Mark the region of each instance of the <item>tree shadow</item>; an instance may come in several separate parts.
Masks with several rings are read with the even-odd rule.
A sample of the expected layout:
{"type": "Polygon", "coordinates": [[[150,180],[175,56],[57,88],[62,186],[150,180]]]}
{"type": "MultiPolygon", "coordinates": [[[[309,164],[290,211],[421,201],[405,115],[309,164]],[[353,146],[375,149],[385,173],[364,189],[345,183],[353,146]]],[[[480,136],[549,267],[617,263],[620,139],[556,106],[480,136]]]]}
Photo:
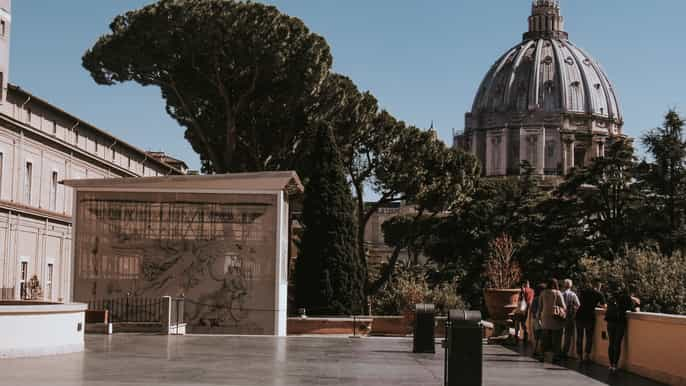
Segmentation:
{"type": "MultiPolygon", "coordinates": [[[[569,359],[559,364],[560,368],[549,368],[549,370],[571,370],[608,385],[613,386],[668,386],[668,385],[645,378],[635,374],[620,370],[612,374],[606,367],[593,363],[583,363],[574,359],[569,359]]],[[[530,357],[534,354],[530,345],[520,345],[518,346],[502,346],[520,355],[530,357]]]]}

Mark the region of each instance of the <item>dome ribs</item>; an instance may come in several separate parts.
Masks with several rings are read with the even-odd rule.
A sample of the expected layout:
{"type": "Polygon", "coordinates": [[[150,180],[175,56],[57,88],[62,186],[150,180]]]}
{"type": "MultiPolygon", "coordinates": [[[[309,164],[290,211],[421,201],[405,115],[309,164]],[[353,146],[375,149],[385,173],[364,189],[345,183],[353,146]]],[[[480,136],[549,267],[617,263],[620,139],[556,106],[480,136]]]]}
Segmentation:
{"type": "Polygon", "coordinates": [[[608,111],[607,115],[610,119],[614,118],[621,122],[621,114],[619,110],[619,105],[615,91],[605,72],[597,61],[592,58],[583,48],[576,47],[573,43],[569,42],[590,60],[590,64],[594,69],[597,76],[603,88],[606,104],[608,111]]]}
{"type": "Polygon", "coordinates": [[[606,73],[595,59],[568,39],[567,33],[563,31],[563,19],[559,11],[559,2],[554,0],[535,0],[529,23],[530,27],[522,42],[511,48],[492,65],[479,87],[471,111],[465,115],[465,132],[455,137],[455,144],[475,153],[484,166],[484,174],[489,176],[516,175],[521,172],[519,165],[524,160],[530,160],[538,175],[560,177],[576,166],[586,164],[593,156],[604,153],[604,144],[607,138],[622,133],[622,115],[618,96],[606,73]],[[506,157],[505,167],[501,161],[506,157]]]}

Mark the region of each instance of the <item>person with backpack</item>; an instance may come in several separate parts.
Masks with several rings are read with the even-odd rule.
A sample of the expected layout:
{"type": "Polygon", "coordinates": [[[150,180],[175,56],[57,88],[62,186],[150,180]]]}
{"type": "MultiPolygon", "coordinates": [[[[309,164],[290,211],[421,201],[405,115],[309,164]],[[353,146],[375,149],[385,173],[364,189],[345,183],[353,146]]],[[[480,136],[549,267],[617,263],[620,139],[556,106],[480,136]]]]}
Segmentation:
{"type": "Polygon", "coordinates": [[[552,353],[552,363],[559,363],[561,359],[561,345],[562,331],[565,325],[567,309],[562,294],[559,290],[559,285],[557,280],[553,278],[548,281],[545,288],[540,297],[540,305],[537,317],[541,322],[543,332],[544,354],[552,353]]]}
{"type": "Polygon", "coordinates": [[[606,308],[606,302],[605,297],[601,291],[602,287],[600,281],[596,280],[591,287],[584,289],[580,294],[580,307],[576,314],[576,348],[578,359],[583,362],[591,362],[590,356],[592,352],[596,321],[596,308],[606,308]],[[585,339],[585,347],[584,344],[584,337],[585,339]]]}
{"type": "Polygon", "coordinates": [[[610,365],[609,370],[614,373],[618,368],[622,347],[622,343],[625,335],[628,322],[627,316],[627,312],[638,311],[638,307],[641,302],[627,290],[618,290],[613,292],[609,298],[605,318],[607,325],[607,334],[609,339],[608,354],[610,365]]]}

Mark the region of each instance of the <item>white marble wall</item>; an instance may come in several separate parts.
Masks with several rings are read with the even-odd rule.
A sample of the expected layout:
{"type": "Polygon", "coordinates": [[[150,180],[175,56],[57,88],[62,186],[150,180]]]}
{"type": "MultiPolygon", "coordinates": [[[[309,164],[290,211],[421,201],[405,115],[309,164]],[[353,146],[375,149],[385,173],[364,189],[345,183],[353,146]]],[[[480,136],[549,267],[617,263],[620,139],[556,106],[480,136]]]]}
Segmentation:
{"type": "Polygon", "coordinates": [[[503,176],[507,174],[508,146],[508,137],[506,129],[489,131],[486,135],[486,176],[503,176]]]}
{"type": "Polygon", "coordinates": [[[546,136],[546,132],[544,128],[522,128],[520,132],[520,161],[527,161],[533,168],[536,174],[544,174],[546,153],[545,155],[546,136]]]}

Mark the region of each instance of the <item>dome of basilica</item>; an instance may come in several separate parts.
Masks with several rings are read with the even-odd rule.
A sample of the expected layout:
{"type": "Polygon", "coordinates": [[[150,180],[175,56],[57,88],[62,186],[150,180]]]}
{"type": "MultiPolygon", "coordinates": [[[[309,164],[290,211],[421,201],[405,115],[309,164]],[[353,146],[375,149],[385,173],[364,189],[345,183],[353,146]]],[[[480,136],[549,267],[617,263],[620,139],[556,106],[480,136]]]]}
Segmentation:
{"type": "Polygon", "coordinates": [[[595,60],[571,42],[567,40],[541,36],[526,40],[510,50],[495,63],[481,84],[472,108],[472,114],[491,112],[513,112],[526,113],[532,111],[555,113],[563,112],[589,114],[621,122],[621,115],[617,96],[607,76],[595,60]]]}
{"type": "Polygon", "coordinates": [[[499,58],[487,73],[478,90],[471,111],[467,113],[464,133],[456,137],[456,144],[472,151],[481,161],[486,175],[519,175],[521,162],[526,161],[541,175],[563,175],[574,166],[584,165],[594,158],[603,155],[605,142],[616,135],[620,135],[623,122],[617,94],[607,76],[597,61],[569,40],[568,34],[564,30],[564,19],[561,15],[559,0],[534,0],[528,29],[522,41],[499,58]]]}

